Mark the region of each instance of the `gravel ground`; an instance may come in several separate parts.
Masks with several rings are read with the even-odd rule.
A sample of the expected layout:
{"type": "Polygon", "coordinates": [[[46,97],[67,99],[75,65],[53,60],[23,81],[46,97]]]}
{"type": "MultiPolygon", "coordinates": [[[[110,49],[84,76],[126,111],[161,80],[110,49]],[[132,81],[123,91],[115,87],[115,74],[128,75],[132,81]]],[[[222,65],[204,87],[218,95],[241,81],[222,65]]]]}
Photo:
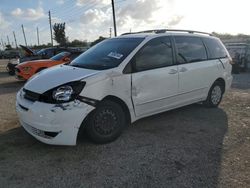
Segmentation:
{"type": "Polygon", "coordinates": [[[95,145],[85,138],[81,138],[76,147],[49,146],[39,142],[25,132],[19,125],[15,111],[15,96],[17,91],[23,84],[7,74],[5,68],[6,61],[0,61],[0,187],[103,187],[224,187],[249,187],[250,183],[250,73],[235,75],[232,88],[225,96],[219,109],[209,109],[197,104],[163,113],[137,121],[126,129],[121,137],[114,142],[103,145],[95,145]]]}

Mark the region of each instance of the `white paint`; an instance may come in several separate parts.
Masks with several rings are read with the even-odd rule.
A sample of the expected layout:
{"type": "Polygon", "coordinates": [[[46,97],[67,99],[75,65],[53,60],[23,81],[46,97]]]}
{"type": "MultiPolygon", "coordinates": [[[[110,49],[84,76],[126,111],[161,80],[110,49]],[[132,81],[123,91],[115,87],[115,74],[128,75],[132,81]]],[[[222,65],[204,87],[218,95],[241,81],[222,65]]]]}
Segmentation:
{"type": "MultiPolygon", "coordinates": [[[[86,97],[102,101],[101,100],[107,96],[114,96],[120,98],[128,107],[131,117],[131,122],[147,116],[186,105],[205,100],[208,94],[209,89],[217,78],[221,78],[225,80],[226,84],[226,90],[230,87],[232,79],[231,72],[231,66],[228,59],[224,59],[222,63],[216,60],[171,66],[129,74],[123,74],[124,67],[128,64],[131,59],[145,43],[154,38],[161,36],[165,36],[180,35],[180,34],[167,33],[165,34],[147,34],[123,36],[121,37],[145,37],[144,41],[132,51],[118,67],[112,69],[100,71],[78,68],[67,66],[58,66],[45,70],[35,76],[25,84],[24,88],[37,93],[42,93],[55,87],[72,81],[83,80],[86,84],[80,95],[86,97]]],[[[17,95],[16,109],[21,123],[29,133],[44,143],[64,145],[75,145],[77,137],[78,129],[86,116],[95,108],[79,101],[64,104],[65,110],[53,104],[49,104],[40,102],[32,102],[27,100],[22,97],[22,90],[17,95]],[[60,132],[55,138],[49,139],[38,136],[29,131],[28,126],[45,131],[55,131],[60,132]],[[28,111],[23,110],[19,105],[21,105],[29,109],[28,111]]],[[[195,34],[181,34],[186,36],[192,36],[195,34]]]]}

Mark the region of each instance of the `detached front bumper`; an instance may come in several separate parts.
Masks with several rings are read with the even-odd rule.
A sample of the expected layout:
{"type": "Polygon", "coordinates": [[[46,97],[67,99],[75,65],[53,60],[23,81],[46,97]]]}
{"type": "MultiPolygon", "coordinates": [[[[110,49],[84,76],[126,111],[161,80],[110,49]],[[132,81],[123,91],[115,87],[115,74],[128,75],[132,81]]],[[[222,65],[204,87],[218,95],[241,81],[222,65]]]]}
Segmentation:
{"type": "Polygon", "coordinates": [[[18,63],[13,63],[9,62],[6,67],[7,72],[11,75],[15,75],[15,68],[17,64],[18,63]]]}
{"type": "Polygon", "coordinates": [[[57,145],[76,145],[76,142],[79,129],[84,119],[94,108],[94,107],[79,101],[73,101],[68,103],[60,104],[51,104],[39,102],[40,101],[33,102],[26,99],[20,94],[20,90],[17,94],[16,106],[16,110],[21,124],[27,132],[43,143],[57,145]]]}

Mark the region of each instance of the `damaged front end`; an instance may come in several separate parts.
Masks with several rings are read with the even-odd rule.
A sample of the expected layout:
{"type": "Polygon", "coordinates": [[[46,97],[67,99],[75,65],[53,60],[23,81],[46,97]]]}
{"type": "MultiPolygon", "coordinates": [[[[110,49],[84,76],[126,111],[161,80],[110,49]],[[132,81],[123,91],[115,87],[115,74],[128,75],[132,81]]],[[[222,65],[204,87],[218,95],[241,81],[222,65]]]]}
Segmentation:
{"type": "Polygon", "coordinates": [[[87,116],[95,107],[92,103],[88,101],[83,97],[78,97],[78,94],[73,100],[73,98],[66,102],[61,102],[53,103],[49,99],[53,98],[45,98],[43,94],[39,94],[25,89],[21,89],[17,95],[16,109],[21,124],[27,132],[42,142],[49,144],[62,145],[76,145],[76,142],[79,129],[82,123],[87,116]],[[44,100],[47,99],[47,102],[44,100]]]}

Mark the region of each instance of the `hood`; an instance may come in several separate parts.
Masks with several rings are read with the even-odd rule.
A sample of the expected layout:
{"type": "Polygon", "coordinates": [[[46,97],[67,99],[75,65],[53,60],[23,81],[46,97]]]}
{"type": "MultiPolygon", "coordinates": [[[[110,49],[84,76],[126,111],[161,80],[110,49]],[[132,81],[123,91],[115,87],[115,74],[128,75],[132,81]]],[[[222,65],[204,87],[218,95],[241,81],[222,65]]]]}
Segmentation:
{"type": "Polygon", "coordinates": [[[37,55],[32,55],[34,56],[26,56],[22,57],[19,59],[19,63],[23,63],[23,62],[35,60],[42,59],[42,57],[37,55]]]}
{"type": "Polygon", "coordinates": [[[44,62],[49,63],[53,61],[54,60],[48,59],[44,59],[46,60],[40,60],[26,61],[18,64],[17,67],[23,67],[32,65],[34,63],[43,63],[44,62]]]}
{"type": "Polygon", "coordinates": [[[20,46],[26,53],[30,55],[30,56],[35,55],[34,51],[33,51],[29,48],[25,46],[21,45],[20,46]]]}
{"type": "Polygon", "coordinates": [[[30,63],[30,61],[25,61],[27,62],[23,62],[16,65],[16,68],[24,67],[29,65],[30,63]]]}
{"type": "Polygon", "coordinates": [[[53,60],[49,59],[41,59],[43,60],[39,59],[41,60],[36,60],[26,61],[19,64],[19,66],[24,66],[35,63],[48,63],[55,62],[53,60]]]}
{"type": "Polygon", "coordinates": [[[101,71],[86,69],[80,68],[64,65],[59,65],[48,69],[46,69],[36,74],[30,79],[28,81],[24,86],[25,89],[41,94],[53,88],[66,83],[73,81],[77,81],[96,74],[101,71]]]}

